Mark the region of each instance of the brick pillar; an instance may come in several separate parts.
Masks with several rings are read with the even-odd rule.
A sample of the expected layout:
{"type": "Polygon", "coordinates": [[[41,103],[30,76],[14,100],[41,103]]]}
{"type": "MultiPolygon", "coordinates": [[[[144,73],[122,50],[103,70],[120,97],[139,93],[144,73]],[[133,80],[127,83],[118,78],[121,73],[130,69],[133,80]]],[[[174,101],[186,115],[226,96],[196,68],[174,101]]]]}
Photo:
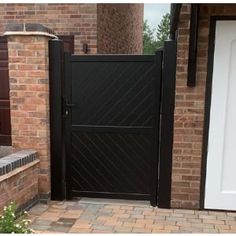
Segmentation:
{"type": "MultiPolygon", "coordinates": [[[[179,21],[178,25],[177,52],[176,86],[175,103],[174,126],[173,160],[172,177],[172,197],[171,206],[174,208],[190,208],[199,209],[200,189],[201,160],[202,150],[202,143],[203,123],[204,109],[205,87],[204,76],[201,71],[201,79],[197,73],[197,85],[194,87],[187,87],[189,43],[190,18],[191,10],[191,4],[183,4],[181,9],[179,21]]],[[[198,63],[200,58],[202,64],[197,65],[197,71],[202,70],[206,61],[201,59],[203,47],[201,45],[201,49],[198,53],[198,63]]],[[[203,38],[199,30],[199,40],[203,38]]]]}
{"type": "Polygon", "coordinates": [[[8,37],[9,69],[10,87],[11,129],[12,127],[12,145],[14,148],[27,149],[36,149],[40,162],[39,193],[41,194],[41,198],[48,199],[50,195],[50,148],[49,115],[49,88],[48,53],[48,40],[52,37],[56,37],[51,34],[49,30],[41,25],[32,24],[20,25],[9,25],[5,33],[8,37]],[[29,27],[30,32],[26,31],[29,27]],[[35,32],[31,31],[35,28],[35,32]],[[23,26],[24,31],[21,31],[23,26]]]}
{"type": "Polygon", "coordinates": [[[115,4],[97,4],[97,36],[98,54],[143,54],[143,11],[144,5],[139,3],[139,4],[115,4]]]}

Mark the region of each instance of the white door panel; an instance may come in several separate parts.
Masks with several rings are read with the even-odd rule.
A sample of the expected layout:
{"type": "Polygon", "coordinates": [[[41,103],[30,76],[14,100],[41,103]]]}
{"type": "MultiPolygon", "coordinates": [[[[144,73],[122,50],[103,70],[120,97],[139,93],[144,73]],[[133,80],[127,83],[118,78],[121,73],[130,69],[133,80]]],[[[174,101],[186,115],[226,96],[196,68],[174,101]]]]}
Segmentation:
{"type": "Polygon", "coordinates": [[[209,133],[206,178],[205,201],[205,208],[214,209],[219,209],[236,210],[236,21],[217,21],[216,25],[215,46],[212,85],[212,91],[210,115],[209,133]]]}

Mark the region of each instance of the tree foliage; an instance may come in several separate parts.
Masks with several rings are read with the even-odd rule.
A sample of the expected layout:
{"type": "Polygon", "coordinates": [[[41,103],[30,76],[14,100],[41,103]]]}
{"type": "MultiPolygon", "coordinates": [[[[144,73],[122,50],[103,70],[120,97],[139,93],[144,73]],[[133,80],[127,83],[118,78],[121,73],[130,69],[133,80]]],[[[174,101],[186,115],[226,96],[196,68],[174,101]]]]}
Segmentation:
{"type": "Polygon", "coordinates": [[[169,38],[170,22],[170,14],[168,13],[166,13],[163,17],[160,23],[157,27],[157,29],[153,29],[153,31],[148,24],[148,21],[146,20],[144,21],[143,30],[143,53],[146,54],[154,54],[156,50],[164,45],[164,41],[168,39],[169,38]]]}
{"type": "Polygon", "coordinates": [[[154,30],[153,30],[149,27],[148,22],[147,20],[144,21],[143,30],[143,50],[144,54],[153,54],[154,51],[155,53],[156,47],[156,43],[154,35],[154,30]]]}
{"type": "Polygon", "coordinates": [[[157,41],[161,42],[163,44],[168,38],[169,40],[170,22],[170,14],[168,13],[166,13],[163,17],[160,23],[157,28],[157,41]]]}

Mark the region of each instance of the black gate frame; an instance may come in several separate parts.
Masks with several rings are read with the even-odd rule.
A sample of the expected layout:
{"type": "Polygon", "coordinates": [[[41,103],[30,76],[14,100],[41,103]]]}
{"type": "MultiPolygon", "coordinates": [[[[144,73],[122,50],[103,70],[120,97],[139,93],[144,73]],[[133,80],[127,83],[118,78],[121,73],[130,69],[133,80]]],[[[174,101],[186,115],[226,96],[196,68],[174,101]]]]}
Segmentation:
{"type": "MultiPolygon", "coordinates": [[[[157,173],[159,174],[152,184],[157,186],[155,197],[151,200],[152,205],[156,205],[162,208],[170,208],[171,200],[171,185],[172,163],[173,131],[174,115],[175,93],[176,58],[176,41],[172,40],[164,42],[164,48],[157,51],[156,58],[163,57],[162,64],[159,70],[162,70],[162,82],[161,107],[159,127],[156,123],[157,130],[156,134],[159,135],[159,148],[157,145],[159,156],[158,163],[156,163],[157,173]]],[[[64,126],[63,112],[65,109],[65,101],[63,97],[64,83],[64,62],[63,41],[59,39],[54,39],[49,41],[49,69],[50,101],[50,120],[51,174],[51,200],[63,200],[71,197],[66,195],[66,172],[65,143],[66,141],[63,130],[64,126]]]]}
{"type": "MultiPolygon", "coordinates": [[[[159,139],[158,135],[160,131],[159,122],[160,124],[160,117],[156,117],[154,120],[153,131],[154,135],[153,136],[156,141],[155,149],[152,154],[154,157],[152,160],[152,166],[153,166],[151,175],[152,177],[150,184],[151,188],[151,194],[152,196],[150,202],[152,206],[157,206],[158,178],[159,169],[158,171],[159,154],[159,139]]],[[[70,62],[80,61],[87,62],[108,61],[107,56],[105,55],[86,56],[84,57],[82,56],[76,57],[76,55],[72,55],[69,53],[64,53],[64,73],[67,86],[65,85],[67,94],[70,94],[71,84],[71,66],[70,62]]],[[[71,158],[71,150],[70,146],[71,142],[71,138],[66,131],[64,134],[65,138],[66,162],[66,176],[65,176],[67,184],[66,193],[66,199],[72,199],[71,186],[71,158]]],[[[162,66],[163,54],[163,50],[158,50],[155,55],[141,55],[143,60],[146,61],[153,60],[149,58],[153,58],[156,66],[155,74],[156,78],[161,78],[155,80],[156,88],[161,88],[162,66]]],[[[110,61],[140,61],[140,55],[136,56],[137,55],[123,55],[108,55],[110,61]]],[[[156,114],[160,114],[161,97],[157,97],[162,95],[162,91],[156,92],[155,103],[156,114]]],[[[71,125],[70,123],[71,117],[69,112],[69,116],[65,120],[65,129],[69,129],[71,125]]],[[[85,197],[89,196],[94,197],[99,197],[100,195],[96,193],[90,193],[85,197]]],[[[124,194],[117,194],[117,198],[125,198],[128,197],[124,194]]],[[[143,199],[135,195],[133,196],[129,196],[129,199],[143,199]]],[[[71,104],[71,98],[67,96],[65,102],[71,104]]],[[[104,194],[103,197],[114,197],[114,195],[110,194],[104,194]]],[[[65,111],[71,108],[67,107],[65,103],[64,107],[65,111]]]]}

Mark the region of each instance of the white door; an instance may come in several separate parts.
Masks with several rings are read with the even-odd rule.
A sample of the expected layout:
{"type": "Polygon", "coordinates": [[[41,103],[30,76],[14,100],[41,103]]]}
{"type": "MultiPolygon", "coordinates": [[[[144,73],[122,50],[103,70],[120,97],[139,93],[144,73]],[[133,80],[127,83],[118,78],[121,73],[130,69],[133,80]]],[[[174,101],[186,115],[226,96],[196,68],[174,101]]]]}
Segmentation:
{"type": "Polygon", "coordinates": [[[236,210],[236,21],[217,21],[216,24],[215,47],[212,83],[212,92],[210,114],[209,136],[208,147],[206,181],[205,198],[205,208],[214,209],[236,210]]]}

